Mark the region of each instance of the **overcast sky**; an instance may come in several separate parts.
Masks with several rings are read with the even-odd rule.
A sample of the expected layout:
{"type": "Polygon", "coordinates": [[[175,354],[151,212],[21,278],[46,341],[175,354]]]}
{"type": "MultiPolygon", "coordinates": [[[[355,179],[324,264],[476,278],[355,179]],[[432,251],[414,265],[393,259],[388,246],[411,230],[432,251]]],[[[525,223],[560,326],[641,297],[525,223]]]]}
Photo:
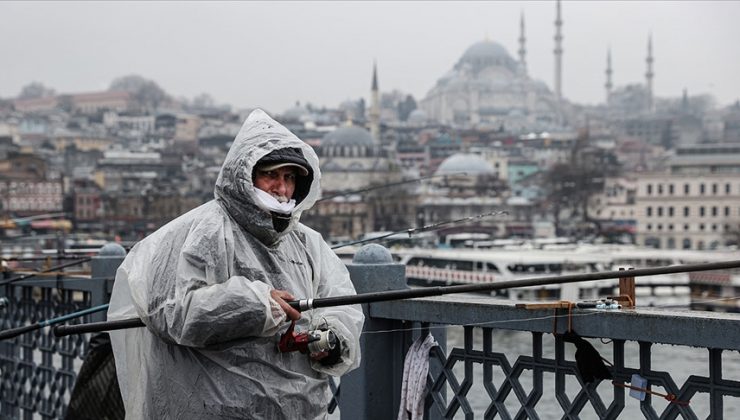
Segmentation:
{"type": "MultiPolygon", "coordinates": [[[[487,38],[500,43],[516,58],[520,13],[525,15],[529,74],[553,87],[555,2],[336,2],[302,2],[0,2],[0,97],[15,97],[28,82],[39,81],[63,94],[107,89],[113,78],[133,73],[154,80],[171,95],[191,98],[205,91],[219,102],[241,107],[261,107],[279,113],[299,101],[334,107],[346,99],[368,98],[373,60],[377,60],[381,92],[397,89],[421,99],[473,43],[487,38]]],[[[566,1],[562,3],[564,45],[563,92],[570,101],[592,104],[604,101],[606,50],[611,45],[615,86],[644,82],[647,37],[652,32],[654,49],[655,93],[659,96],[679,96],[685,87],[690,94],[710,93],[724,106],[740,98],[740,1],[678,1],[644,2],[566,1]]]]}

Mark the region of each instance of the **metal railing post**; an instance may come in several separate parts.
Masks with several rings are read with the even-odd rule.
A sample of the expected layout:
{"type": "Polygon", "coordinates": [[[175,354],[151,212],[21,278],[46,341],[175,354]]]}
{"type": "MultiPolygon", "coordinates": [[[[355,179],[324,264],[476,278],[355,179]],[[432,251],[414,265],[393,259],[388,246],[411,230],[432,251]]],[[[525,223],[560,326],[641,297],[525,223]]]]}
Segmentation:
{"type": "MultiPolygon", "coordinates": [[[[396,418],[399,404],[403,366],[403,332],[372,334],[376,331],[400,330],[401,321],[373,318],[371,314],[371,304],[363,304],[363,310],[366,317],[361,342],[361,367],[341,377],[339,403],[342,419],[362,420],[387,419],[396,418]]],[[[357,293],[368,293],[407,288],[405,276],[405,265],[394,262],[388,249],[380,245],[370,244],[363,247],[356,253],[352,263],[347,265],[349,272],[357,293]]]]}
{"type": "MultiPolygon", "coordinates": [[[[91,293],[91,307],[108,303],[110,294],[117,269],[123,261],[126,255],[125,249],[120,245],[116,243],[109,243],[100,248],[98,255],[92,258],[91,263],[91,281],[95,282],[96,286],[91,293]]],[[[91,315],[91,322],[100,322],[106,320],[106,312],[99,312],[91,315]]]]}

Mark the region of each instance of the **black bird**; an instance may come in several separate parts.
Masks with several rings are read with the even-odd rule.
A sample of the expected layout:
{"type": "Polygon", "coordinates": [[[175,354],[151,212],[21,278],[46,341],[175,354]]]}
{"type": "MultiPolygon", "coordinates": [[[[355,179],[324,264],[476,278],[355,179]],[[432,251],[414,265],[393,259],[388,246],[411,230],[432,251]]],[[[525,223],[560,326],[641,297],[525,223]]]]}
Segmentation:
{"type": "Polygon", "coordinates": [[[612,375],[605,364],[603,358],[591,344],[572,330],[563,334],[563,340],[567,342],[573,343],[576,347],[575,357],[577,369],[584,383],[590,383],[597,379],[613,379],[612,375]]]}

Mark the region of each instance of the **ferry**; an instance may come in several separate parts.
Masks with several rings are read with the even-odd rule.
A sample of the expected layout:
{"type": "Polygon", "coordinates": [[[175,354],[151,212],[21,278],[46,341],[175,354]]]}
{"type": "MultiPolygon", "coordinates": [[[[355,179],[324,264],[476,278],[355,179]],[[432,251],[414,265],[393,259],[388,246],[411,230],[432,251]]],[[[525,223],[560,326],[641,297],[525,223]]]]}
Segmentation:
{"type": "MultiPolygon", "coordinates": [[[[410,285],[429,286],[486,283],[526,278],[646,268],[737,259],[737,252],[673,250],[662,250],[632,246],[580,245],[568,250],[528,249],[403,249],[394,251],[396,258],[406,266],[407,280],[410,285]]],[[[637,306],[669,307],[734,311],[740,311],[740,301],[731,298],[740,296],[740,272],[717,272],[677,273],[636,278],[635,294],[637,306]]],[[[612,279],[557,285],[539,286],[495,291],[495,296],[516,300],[568,300],[573,301],[598,299],[618,294],[618,279],[612,279]]]]}
{"type": "MultiPolygon", "coordinates": [[[[400,262],[406,265],[406,276],[409,284],[422,286],[485,283],[518,279],[605,271],[610,261],[606,256],[538,250],[492,250],[450,249],[408,249],[396,251],[400,258],[400,262]]],[[[591,299],[596,294],[583,292],[594,287],[586,284],[570,283],[572,284],[539,286],[495,291],[496,296],[519,300],[568,300],[591,299]]]]}

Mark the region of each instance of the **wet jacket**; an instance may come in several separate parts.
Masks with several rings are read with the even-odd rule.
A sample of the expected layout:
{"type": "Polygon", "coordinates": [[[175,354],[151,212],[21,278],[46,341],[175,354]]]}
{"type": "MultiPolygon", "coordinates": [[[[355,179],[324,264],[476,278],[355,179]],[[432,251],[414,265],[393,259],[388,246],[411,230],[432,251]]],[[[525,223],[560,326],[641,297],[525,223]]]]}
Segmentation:
{"type": "Polygon", "coordinates": [[[139,316],[147,327],[110,333],[127,419],[229,419],[324,418],[330,397],[327,375],[339,376],[360,364],[359,337],[364,319],[359,306],[347,306],[306,311],[297,323],[297,330],[327,326],[335,332],[342,344],[341,360],[336,365],[324,366],[299,352],[278,353],[278,339],[288,326],[284,313],[269,296],[272,289],[283,289],[301,299],[355,294],[346,268],[316,232],[299,223],[300,213],[315,203],[319,192],[320,173],[318,159],[311,148],[262,111],[256,109],[246,120],[229,151],[216,183],[215,199],[175,219],[136,245],[130,252],[117,272],[108,319],[113,320],[139,316]],[[278,233],[273,226],[272,216],[255,197],[252,173],[255,163],[268,153],[284,147],[299,148],[313,171],[305,196],[292,211],[285,229],[278,233]]]}

